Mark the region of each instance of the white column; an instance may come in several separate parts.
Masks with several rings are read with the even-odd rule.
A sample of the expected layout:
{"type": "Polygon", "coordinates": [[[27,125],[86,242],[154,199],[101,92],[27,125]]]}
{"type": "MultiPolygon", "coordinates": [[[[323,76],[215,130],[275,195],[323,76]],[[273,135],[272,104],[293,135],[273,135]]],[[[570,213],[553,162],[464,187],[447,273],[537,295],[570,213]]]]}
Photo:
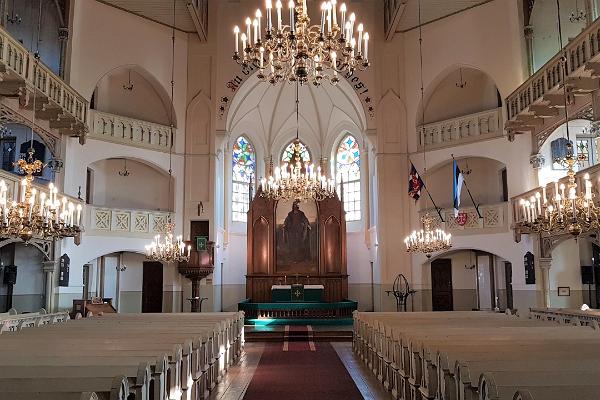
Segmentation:
{"type": "Polygon", "coordinates": [[[551,307],[550,284],[549,272],[551,267],[552,258],[548,258],[540,257],[538,260],[538,264],[540,272],[541,277],[542,293],[542,306],[546,308],[551,307]]]}
{"type": "Polygon", "coordinates": [[[58,261],[46,261],[42,263],[42,271],[44,272],[46,280],[45,287],[45,309],[50,313],[54,311],[54,298],[55,286],[54,273],[58,264],[58,261]]]}

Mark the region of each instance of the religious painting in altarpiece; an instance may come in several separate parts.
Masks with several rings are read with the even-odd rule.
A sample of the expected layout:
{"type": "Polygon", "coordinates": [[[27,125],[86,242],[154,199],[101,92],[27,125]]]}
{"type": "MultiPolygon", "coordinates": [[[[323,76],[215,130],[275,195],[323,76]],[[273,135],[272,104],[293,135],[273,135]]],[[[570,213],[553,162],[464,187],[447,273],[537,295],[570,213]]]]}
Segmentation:
{"type": "Polygon", "coordinates": [[[319,254],[318,243],[318,214],[317,205],[314,201],[280,200],[276,205],[276,273],[292,275],[297,274],[302,275],[317,274],[319,270],[318,265],[319,254]]]}

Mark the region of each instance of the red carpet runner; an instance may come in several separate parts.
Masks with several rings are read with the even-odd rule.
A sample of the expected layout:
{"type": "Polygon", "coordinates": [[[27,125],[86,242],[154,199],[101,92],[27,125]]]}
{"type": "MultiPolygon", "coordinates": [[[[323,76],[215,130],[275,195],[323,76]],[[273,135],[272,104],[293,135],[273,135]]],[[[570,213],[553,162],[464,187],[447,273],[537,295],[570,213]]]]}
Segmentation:
{"type": "Polygon", "coordinates": [[[331,344],[323,342],[312,343],[312,327],[286,327],[284,343],[267,343],[243,400],[311,400],[315,399],[340,400],[364,399],[331,344]]]}

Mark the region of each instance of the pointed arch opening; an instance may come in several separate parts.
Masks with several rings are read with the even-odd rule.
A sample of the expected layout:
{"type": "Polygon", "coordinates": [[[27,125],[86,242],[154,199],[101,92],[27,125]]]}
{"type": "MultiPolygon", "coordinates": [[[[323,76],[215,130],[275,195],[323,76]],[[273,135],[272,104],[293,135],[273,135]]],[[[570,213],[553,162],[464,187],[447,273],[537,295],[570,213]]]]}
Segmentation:
{"type": "MultiPolygon", "coordinates": [[[[285,147],[281,155],[281,161],[289,163],[292,159],[294,151],[294,140],[285,147]]],[[[301,157],[303,162],[309,162],[313,161],[312,155],[308,147],[300,140],[300,146],[301,152],[300,150],[301,157]]]]}

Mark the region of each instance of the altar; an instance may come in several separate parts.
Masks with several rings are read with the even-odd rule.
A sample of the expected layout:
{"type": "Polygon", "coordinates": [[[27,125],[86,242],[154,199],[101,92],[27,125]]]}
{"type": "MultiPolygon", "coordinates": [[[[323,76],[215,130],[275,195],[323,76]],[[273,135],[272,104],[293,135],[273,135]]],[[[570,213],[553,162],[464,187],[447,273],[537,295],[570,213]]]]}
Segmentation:
{"type": "Polygon", "coordinates": [[[345,213],[343,207],[343,200],[336,196],[317,201],[313,200],[280,199],[276,200],[262,195],[261,187],[251,199],[247,216],[247,254],[246,299],[238,304],[238,309],[245,312],[247,323],[291,323],[295,320],[302,321],[312,320],[333,321],[337,323],[343,320],[352,323],[352,312],[357,309],[357,303],[348,299],[348,285],[345,213]]]}
{"type": "Polygon", "coordinates": [[[323,302],[324,285],[307,285],[297,284],[295,285],[273,285],[271,288],[271,302],[323,302]]]}

